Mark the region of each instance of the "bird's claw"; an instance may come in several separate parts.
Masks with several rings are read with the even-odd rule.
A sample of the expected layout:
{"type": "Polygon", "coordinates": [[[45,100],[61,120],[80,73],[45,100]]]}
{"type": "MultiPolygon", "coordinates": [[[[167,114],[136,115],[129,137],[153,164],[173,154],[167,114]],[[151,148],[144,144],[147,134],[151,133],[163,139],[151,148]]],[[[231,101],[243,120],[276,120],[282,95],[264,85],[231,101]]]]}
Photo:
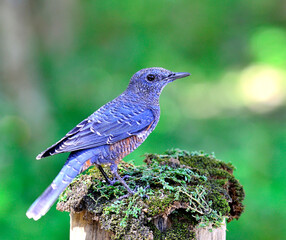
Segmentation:
{"type": "Polygon", "coordinates": [[[128,197],[132,195],[133,194],[127,193],[129,194],[126,194],[118,198],[117,199],[117,200],[121,200],[128,197]]]}
{"type": "MultiPolygon", "coordinates": [[[[149,196],[146,194],[141,195],[139,191],[138,193],[138,189],[141,187],[137,186],[136,187],[134,191],[132,189],[131,192],[128,193],[118,198],[117,199],[117,200],[121,200],[128,197],[136,194],[137,192],[144,200],[144,198],[149,199],[149,196]]],[[[144,188],[143,189],[144,191],[149,188],[151,187],[148,185],[144,188]]]]}
{"type": "Polygon", "coordinates": [[[130,175],[126,175],[121,178],[124,180],[129,179],[131,176],[130,175]]]}
{"type": "Polygon", "coordinates": [[[109,178],[108,183],[109,185],[113,186],[118,180],[114,177],[113,180],[110,180],[109,178]]]}
{"type": "MultiPolygon", "coordinates": [[[[148,198],[150,197],[146,194],[141,195],[140,193],[139,193],[142,198],[150,199],[148,198]]],[[[150,185],[148,185],[144,188],[143,189],[144,193],[149,187],[150,189],[150,185]]],[[[139,187],[139,186],[136,186],[135,191],[137,194],[139,187]]]]}
{"type": "MultiPolygon", "coordinates": [[[[117,182],[119,182],[119,180],[115,177],[114,176],[113,180],[108,179],[108,184],[112,186],[117,182]]],[[[130,175],[126,175],[121,178],[124,180],[125,180],[131,177],[130,175]]]]}

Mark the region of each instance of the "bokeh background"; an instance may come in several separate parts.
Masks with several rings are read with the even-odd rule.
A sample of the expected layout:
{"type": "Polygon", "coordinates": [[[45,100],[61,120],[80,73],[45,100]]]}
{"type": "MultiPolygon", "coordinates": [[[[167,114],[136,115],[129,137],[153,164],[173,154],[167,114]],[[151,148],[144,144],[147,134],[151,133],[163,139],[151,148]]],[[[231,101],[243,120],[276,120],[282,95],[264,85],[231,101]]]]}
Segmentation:
{"type": "Polygon", "coordinates": [[[54,205],[47,215],[37,222],[26,218],[25,212],[38,195],[42,193],[59,171],[68,156],[64,154],[39,161],[34,160],[36,155],[59,139],[69,130],[95,110],[121,93],[127,85],[130,77],[141,68],[159,66],[175,71],[189,71],[192,77],[179,80],[167,86],[161,96],[161,119],[155,131],[141,147],[125,159],[134,159],[136,164],[142,163],[142,155],[147,152],[161,153],[167,149],[175,147],[191,151],[198,150],[215,153],[218,158],[237,166],[236,175],[246,190],[245,212],[239,220],[228,224],[227,239],[281,239],[285,237],[286,209],[286,153],[286,2],[282,0],[197,1],[179,0],[135,1],[51,0],[47,1],[27,0],[1,0],[0,5],[0,232],[0,239],[69,239],[69,214],[56,211],[54,205]]]}

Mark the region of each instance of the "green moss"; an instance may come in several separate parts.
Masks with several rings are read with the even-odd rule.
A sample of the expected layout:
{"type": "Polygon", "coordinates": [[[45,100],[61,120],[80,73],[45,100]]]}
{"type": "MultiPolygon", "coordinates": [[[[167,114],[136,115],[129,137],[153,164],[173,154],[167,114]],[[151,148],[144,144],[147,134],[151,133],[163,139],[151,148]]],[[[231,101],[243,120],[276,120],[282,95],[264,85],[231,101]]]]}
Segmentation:
{"type": "Polygon", "coordinates": [[[162,193],[160,198],[157,196],[161,194],[158,191],[155,196],[150,197],[146,202],[149,207],[148,212],[149,216],[153,217],[158,215],[161,214],[166,211],[166,207],[167,209],[169,205],[170,206],[174,200],[174,194],[166,194],[162,193]]]}
{"type": "MultiPolygon", "coordinates": [[[[156,239],[192,239],[194,234],[194,226],[204,227],[210,224],[218,228],[226,216],[230,222],[234,218],[238,219],[244,208],[242,201],[244,197],[244,192],[242,187],[233,175],[234,167],[219,160],[212,155],[200,153],[191,153],[180,150],[171,150],[162,155],[152,154],[146,154],[145,161],[148,165],[138,166],[122,162],[119,168],[120,175],[130,175],[126,182],[133,189],[137,188],[137,194],[118,200],[122,196],[128,193],[121,184],[116,183],[112,186],[107,185],[96,168],[92,168],[76,178],[60,197],[57,209],[67,211],[77,211],[86,210],[93,214],[100,220],[102,227],[115,233],[115,239],[151,239],[152,235],[156,239]],[[162,216],[167,216],[172,223],[170,227],[162,232],[154,224],[162,216]],[[143,198],[145,194],[149,198],[143,198]]],[[[105,169],[109,175],[109,170],[105,169]]]]}
{"type": "Polygon", "coordinates": [[[171,213],[169,217],[172,222],[172,226],[168,229],[166,231],[162,232],[155,227],[154,225],[150,224],[150,229],[152,230],[154,238],[155,239],[174,240],[172,239],[182,240],[191,239],[195,239],[194,228],[194,227],[197,223],[195,219],[190,216],[186,211],[182,210],[176,210],[171,213]]]}

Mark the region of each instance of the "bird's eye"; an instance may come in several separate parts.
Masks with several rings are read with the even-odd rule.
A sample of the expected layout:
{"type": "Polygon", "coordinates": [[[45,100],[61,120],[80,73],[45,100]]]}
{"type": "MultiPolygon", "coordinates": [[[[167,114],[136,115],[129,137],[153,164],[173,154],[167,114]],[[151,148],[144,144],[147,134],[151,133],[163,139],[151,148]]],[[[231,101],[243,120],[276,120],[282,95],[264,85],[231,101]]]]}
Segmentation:
{"type": "Polygon", "coordinates": [[[147,78],[148,81],[154,81],[155,79],[155,75],[151,74],[148,74],[146,78],[147,78]]]}

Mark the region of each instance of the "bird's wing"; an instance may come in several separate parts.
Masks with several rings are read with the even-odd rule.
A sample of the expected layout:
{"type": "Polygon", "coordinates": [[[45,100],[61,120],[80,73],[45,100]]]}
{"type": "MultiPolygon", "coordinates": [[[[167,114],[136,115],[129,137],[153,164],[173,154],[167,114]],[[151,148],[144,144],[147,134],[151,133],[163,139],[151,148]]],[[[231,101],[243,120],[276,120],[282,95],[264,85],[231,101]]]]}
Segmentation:
{"type": "Polygon", "coordinates": [[[39,159],[60,153],[92,148],[107,144],[111,144],[131,136],[139,133],[150,126],[154,121],[155,117],[152,111],[153,110],[140,108],[133,105],[119,104],[118,105],[107,109],[100,109],[88,118],[81,122],[77,126],[67,133],[65,137],[37,156],[37,159],[39,159]]]}

